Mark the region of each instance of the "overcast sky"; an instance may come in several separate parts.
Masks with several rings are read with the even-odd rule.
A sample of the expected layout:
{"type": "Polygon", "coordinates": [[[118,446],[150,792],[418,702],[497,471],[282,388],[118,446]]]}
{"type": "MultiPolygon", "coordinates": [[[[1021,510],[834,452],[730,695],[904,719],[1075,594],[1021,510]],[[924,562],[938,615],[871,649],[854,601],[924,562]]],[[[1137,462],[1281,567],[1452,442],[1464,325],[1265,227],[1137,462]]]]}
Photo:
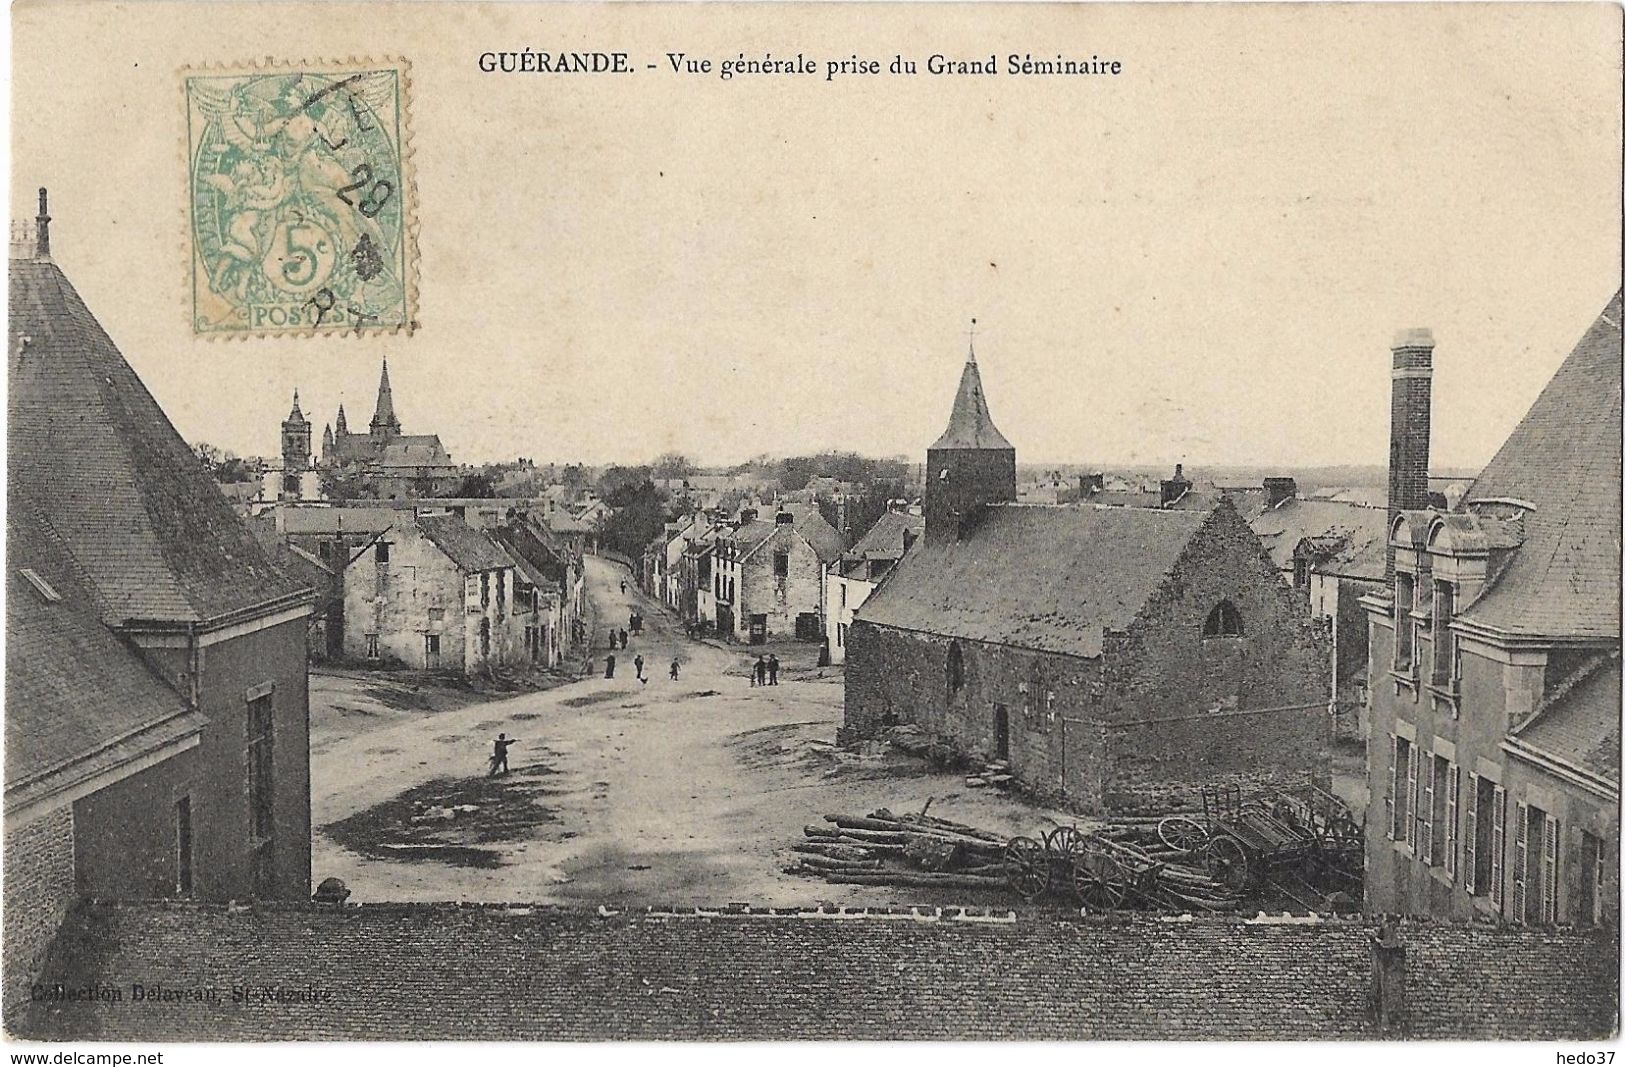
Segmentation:
{"type": "Polygon", "coordinates": [[[397,412],[408,433],[438,432],[455,459],[634,461],[673,449],[710,463],[831,448],[919,458],[945,422],[973,315],[981,321],[976,344],[993,416],[1024,462],[1256,463],[1281,467],[1386,460],[1389,341],[1398,327],[1429,326],[1435,331],[1434,463],[1475,467],[1486,461],[1620,282],[1620,9],[1614,6],[931,8],[396,8],[385,18],[363,8],[153,4],[89,9],[57,4],[14,9],[14,214],[33,215],[33,188],[51,186],[55,256],[184,435],[245,453],[272,453],[295,386],[319,431],[342,399],[354,427],[370,417],[380,357],[389,355],[397,412]],[[188,332],[182,65],[248,58],[393,54],[411,59],[423,328],[410,338],[201,341],[188,332]],[[917,78],[683,78],[664,70],[612,78],[480,74],[480,52],[528,47],[621,49],[654,63],[667,51],[916,57],[917,78]],[[1124,63],[1118,78],[932,78],[922,72],[931,52],[974,57],[1013,52],[1098,54],[1124,63]]]}

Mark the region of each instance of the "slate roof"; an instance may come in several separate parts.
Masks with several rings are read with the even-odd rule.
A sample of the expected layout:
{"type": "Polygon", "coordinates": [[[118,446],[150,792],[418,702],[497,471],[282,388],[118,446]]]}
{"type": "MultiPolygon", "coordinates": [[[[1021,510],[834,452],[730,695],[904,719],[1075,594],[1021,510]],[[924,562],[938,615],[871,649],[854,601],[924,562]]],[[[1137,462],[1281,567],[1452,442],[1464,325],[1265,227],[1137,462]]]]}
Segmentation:
{"type": "Polygon", "coordinates": [[[1125,629],[1175,565],[1191,539],[1214,512],[1079,506],[1000,505],[988,508],[967,536],[956,540],[924,538],[858,610],[856,618],[862,622],[1087,657],[1100,655],[1104,629],[1125,629]]]}
{"type": "Polygon", "coordinates": [[[485,534],[469,526],[459,516],[419,516],[416,521],[418,528],[464,572],[478,572],[514,567],[514,562],[501,546],[485,534]]]}
{"type": "Polygon", "coordinates": [[[400,510],[383,507],[295,507],[279,505],[274,512],[284,534],[290,536],[348,533],[373,534],[388,529],[401,519],[400,510]]]}
{"type": "MultiPolygon", "coordinates": [[[[278,1040],[958,1040],[1167,1039],[1295,1040],[1379,1037],[1368,1007],[1375,922],[1368,919],[1291,923],[1212,918],[1089,917],[926,908],[859,911],[779,909],[778,914],[609,912],[501,905],[227,906],[166,902],[81,905],[71,914],[40,982],[75,989],[105,984],[126,992],[122,1003],[33,1001],[13,1029],[34,1040],[207,1041],[278,1040]],[[132,1003],[131,982],[177,989],[217,988],[222,1002],[132,1003]],[[314,990],[321,1000],[231,1002],[229,989],[314,990]]],[[[1411,1038],[1596,1039],[1613,1033],[1618,1001],[1617,950],[1607,934],[1563,929],[1405,921],[1398,928],[1406,948],[1404,997],[1411,1038]]]]}
{"type": "Polygon", "coordinates": [[[919,536],[924,530],[924,517],[896,511],[887,511],[879,517],[847,554],[847,558],[856,561],[875,559],[900,559],[904,552],[905,532],[910,531],[919,536]]]}
{"type": "Polygon", "coordinates": [[[1295,548],[1303,538],[1329,538],[1341,541],[1347,546],[1337,554],[1341,559],[1351,560],[1374,541],[1381,547],[1376,577],[1382,578],[1386,555],[1387,509],[1336,500],[1291,498],[1272,508],[1265,508],[1248,522],[1264,545],[1278,569],[1291,570],[1295,548]]]}
{"type": "Polygon", "coordinates": [[[822,562],[831,563],[839,559],[846,548],[845,538],[825,519],[815,503],[793,503],[784,505],[783,509],[795,517],[794,527],[810,544],[822,562]]]}
{"type": "Polygon", "coordinates": [[[296,599],[303,585],[273,564],[61,271],[53,262],[15,259],[10,263],[8,486],[30,491],[96,590],[110,622],[138,619],[184,622],[206,621],[285,598],[296,599]]]}
{"type": "Polygon", "coordinates": [[[964,366],[947,428],[932,446],[931,450],[946,449],[986,449],[1013,450],[1013,446],[993,424],[984,393],[977,365],[973,356],[964,366]]]}
{"type": "Polygon", "coordinates": [[[1618,651],[1596,657],[1577,677],[1569,681],[1526,723],[1514,732],[1515,744],[1560,759],[1619,786],[1620,780],[1621,746],[1621,665],[1618,651]]]}
{"type": "Polygon", "coordinates": [[[1617,293],[1587,331],[1466,495],[1468,504],[1502,497],[1531,502],[1536,509],[1524,517],[1524,541],[1501,573],[1462,614],[1467,620],[1517,635],[1620,638],[1621,462],[1622,374],[1621,293],[1617,293]]]}
{"type": "Polygon", "coordinates": [[[202,714],[189,710],[182,696],[157,676],[141,657],[102,622],[96,593],[48,522],[26,499],[14,493],[7,504],[5,798],[7,809],[47,797],[200,732],[207,721],[202,714]],[[60,599],[50,600],[23,574],[26,569],[39,577],[60,599]]]}
{"type": "Polygon", "coordinates": [[[378,458],[379,467],[453,466],[451,459],[437,435],[402,435],[388,438],[378,458]]]}

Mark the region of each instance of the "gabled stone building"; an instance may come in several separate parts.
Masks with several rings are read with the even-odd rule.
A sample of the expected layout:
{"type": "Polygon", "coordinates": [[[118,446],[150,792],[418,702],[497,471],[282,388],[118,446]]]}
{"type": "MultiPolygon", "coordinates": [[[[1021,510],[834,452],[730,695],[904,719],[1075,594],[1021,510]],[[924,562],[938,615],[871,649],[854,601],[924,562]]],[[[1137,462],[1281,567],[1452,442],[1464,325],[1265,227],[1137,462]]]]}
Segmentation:
{"type": "Polygon", "coordinates": [[[992,424],[974,355],[964,369],[947,430],[928,452],[924,537],[858,611],[848,634],[844,740],[878,736],[894,724],[913,724],[960,752],[1004,759],[1022,786],[1089,810],[1190,802],[1204,785],[1291,786],[1329,783],[1328,661],[1321,628],[1312,623],[1303,599],[1285,584],[1249,526],[1226,501],[1206,510],[1016,505],[1015,450],[992,424]]]}

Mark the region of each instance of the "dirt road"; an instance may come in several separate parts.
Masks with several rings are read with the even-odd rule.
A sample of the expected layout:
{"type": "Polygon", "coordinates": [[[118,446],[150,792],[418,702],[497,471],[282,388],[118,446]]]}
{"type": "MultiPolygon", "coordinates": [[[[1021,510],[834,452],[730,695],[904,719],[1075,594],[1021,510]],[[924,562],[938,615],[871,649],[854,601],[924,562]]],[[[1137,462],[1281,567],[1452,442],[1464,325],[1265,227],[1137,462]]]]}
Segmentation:
{"type": "MultiPolygon", "coordinates": [[[[478,899],[486,901],[786,905],[821,901],[874,904],[931,902],[921,890],[832,885],[781,872],[804,825],[831,811],[915,810],[933,797],[932,813],[1014,833],[1048,827],[1048,815],[987,791],[968,791],[961,776],[929,773],[911,760],[837,752],[832,743],[843,705],[840,672],[812,668],[813,647],[796,646],[777,687],[750,687],[743,652],[692,641],[664,609],[638,592],[622,567],[590,557],[586,575],[601,625],[624,622],[630,609],[643,613],[645,633],[619,652],[615,679],[602,679],[603,648],[600,636],[596,676],[555,690],[448,710],[424,710],[352,737],[327,737],[313,755],[314,880],[336,875],[350,884],[356,901],[478,899]],[[506,776],[486,778],[486,760],[498,731],[517,737],[506,776]],[[631,660],[642,654],[648,683],[636,680],[631,660]],[[682,664],[678,681],[667,677],[673,656],[682,664]]],[[[313,692],[314,719],[323,719],[322,694],[313,692]]]]}

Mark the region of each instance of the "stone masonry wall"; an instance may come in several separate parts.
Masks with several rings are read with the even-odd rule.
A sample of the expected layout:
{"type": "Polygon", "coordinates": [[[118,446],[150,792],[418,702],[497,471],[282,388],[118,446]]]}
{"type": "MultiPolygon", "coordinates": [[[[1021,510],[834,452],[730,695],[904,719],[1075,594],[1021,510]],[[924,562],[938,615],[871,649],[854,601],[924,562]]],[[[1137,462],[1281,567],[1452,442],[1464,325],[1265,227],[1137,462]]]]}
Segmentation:
{"type": "Polygon", "coordinates": [[[3,1015],[8,1030],[14,1029],[14,1021],[27,1002],[28,989],[46,958],[47,950],[76,895],[74,864],[72,807],[66,805],[16,830],[8,828],[4,838],[5,874],[4,880],[3,1015]]]}
{"type": "Polygon", "coordinates": [[[1218,508],[1192,540],[1180,562],[1125,632],[1107,637],[1104,719],[1108,722],[1111,774],[1106,790],[1108,806],[1122,807],[1162,805],[1183,793],[1194,804],[1203,785],[1233,782],[1254,788],[1315,783],[1326,787],[1330,782],[1329,641],[1324,624],[1312,620],[1305,598],[1282,582],[1254,534],[1231,508],[1218,508]],[[1204,637],[1204,623],[1219,601],[1233,603],[1243,620],[1241,637],[1204,637]]]}
{"type": "Polygon", "coordinates": [[[822,616],[822,568],[816,553],[807,541],[787,524],[781,526],[765,543],[739,565],[736,618],[736,635],[739,640],[748,640],[751,614],[767,615],[767,631],[770,637],[795,637],[797,615],[804,613],[822,616]],[[783,579],[775,578],[773,557],[780,552],[789,552],[788,576],[783,579]]]}

